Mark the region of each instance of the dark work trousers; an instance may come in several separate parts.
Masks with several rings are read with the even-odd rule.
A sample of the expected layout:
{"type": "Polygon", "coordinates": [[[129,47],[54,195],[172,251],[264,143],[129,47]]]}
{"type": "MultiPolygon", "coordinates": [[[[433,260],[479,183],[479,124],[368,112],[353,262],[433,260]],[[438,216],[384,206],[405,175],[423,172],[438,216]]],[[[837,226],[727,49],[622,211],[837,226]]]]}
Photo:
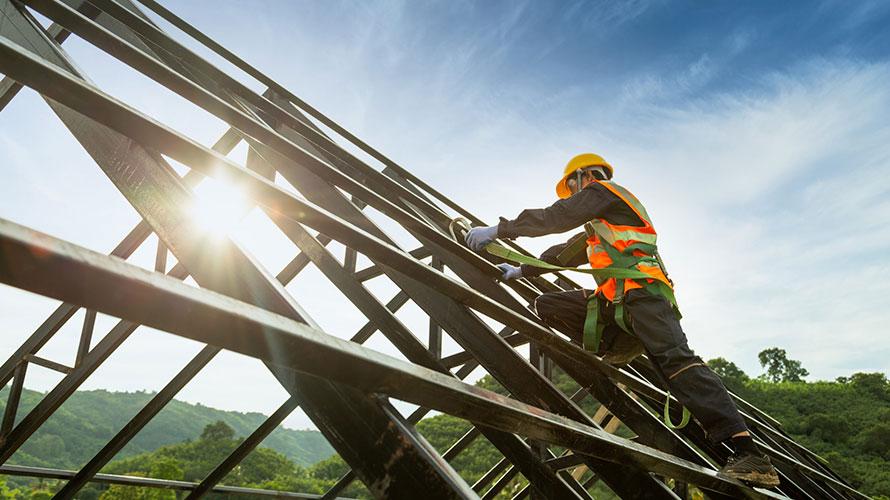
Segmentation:
{"type": "MultiPolygon", "coordinates": [[[[712,441],[721,442],[747,429],[743,419],[720,379],[688,346],[686,337],[667,299],[640,289],[632,289],[625,294],[625,306],[629,319],[628,326],[644,346],[650,359],[668,383],[671,394],[692,413],[702,426],[712,441]]],[[[586,313],[587,297],[593,292],[587,289],[543,294],[536,299],[535,308],[539,317],[549,325],[567,335],[576,343],[581,344],[586,313]]],[[[603,332],[601,352],[607,351],[618,335],[625,334],[614,322],[614,305],[607,300],[601,300],[600,317],[608,322],[603,332]]]]}

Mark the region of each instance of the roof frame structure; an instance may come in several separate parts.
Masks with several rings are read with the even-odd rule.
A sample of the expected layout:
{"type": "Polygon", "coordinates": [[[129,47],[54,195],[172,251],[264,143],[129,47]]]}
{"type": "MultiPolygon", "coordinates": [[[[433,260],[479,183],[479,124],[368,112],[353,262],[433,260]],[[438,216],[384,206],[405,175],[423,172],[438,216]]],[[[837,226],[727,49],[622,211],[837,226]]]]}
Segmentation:
{"type": "Polygon", "coordinates": [[[39,93],[143,219],[107,257],[0,219],[0,282],[64,301],[0,368],[0,382],[13,384],[0,430],[0,463],[4,463],[141,324],[207,344],[88,464],[78,471],[37,470],[0,464],[0,472],[67,480],[57,496],[69,499],[90,480],[190,490],[190,499],[219,489],[218,483],[299,405],[353,470],[322,497],[333,498],[356,477],[380,498],[408,498],[422,490],[430,498],[493,498],[519,473],[529,482],[516,498],[590,498],[588,487],[600,480],[622,498],[677,498],[692,483],[712,498],[864,498],[811,452],[793,441],[774,419],[736,398],[754,435],[779,468],[783,485],[773,490],[754,489],[715,474],[729,450],[710,444],[696,422],[681,431],[669,430],[656,415],[667,394],[645,359],[625,369],[614,368],[550,330],[525,306],[542,292],[578,287],[563,275],[500,283],[494,263],[468,250],[448,233],[455,215],[483,222],[153,0],[139,0],[142,5],[268,88],[260,95],[185,47],[128,0],[0,0],[0,73],[0,110],[25,86],[39,93]],[[291,397],[199,484],[109,477],[98,472],[223,348],[263,360],[291,397]],[[208,249],[191,229],[185,208],[194,187],[207,176],[238,182],[300,253],[275,277],[263,271],[257,260],[232,241],[208,249]],[[82,75],[61,46],[73,33],[231,126],[212,147],[206,147],[102,92],[82,75]],[[324,333],[284,287],[311,263],[369,320],[349,342],[324,333]],[[475,425],[448,450],[440,455],[413,426],[432,409],[455,415],[475,425]],[[482,436],[505,456],[476,484],[470,487],[447,463],[482,436]],[[73,368],[39,357],[36,352],[81,308],[87,308],[73,368]],[[56,369],[66,376],[34,409],[14,424],[29,362],[56,369]],[[405,251],[366,214],[366,206],[397,223],[422,245],[405,251]],[[426,344],[398,319],[394,312],[410,301],[430,317],[426,344]],[[153,232],[158,238],[154,273],[123,263],[153,232]],[[507,398],[460,382],[480,366],[511,394],[507,398]],[[401,290],[388,304],[381,303],[363,284],[380,276],[401,290]],[[360,346],[378,330],[408,361],[399,360],[360,346]],[[573,398],[563,394],[549,381],[552,364],[567,373],[581,388],[573,398]],[[91,348],[97,311],[122,321],[91,348]],[[242,139],[250,146],[246,165],[239,165],[226,156],[242,139]],[[584,412],[577,402],[590,395],[602,405],[599,418],[584,412]],[[638,435],[635,441],[618,438],[606,431],[624,424],[638,435]],[[346,150],[343,144],[354,146],[382,165],[381,171],[346,150]],[[388,398],[422,406],[405,418],[388,398]],[[443,334],[464,350],[442,358],[443,334]],[[161,155],[192,168],[181,179],[161,155]],[[347,247],[342,263],[327,247],[334,240],[347,247]],[[46,30],[28,12],[30,8],[55,22],[46,30]],[[286,179],[301,195],[275,185],[276,175],[286,179]],[[358,254],[368,257],[373,266],[357,271],[358,254]],[[481,313],[505,326],[498,332],[479,317],[481,313]],[[351,373],[332,370],[339,362],[357,368],[351,373]],[[224,261],[227,280],[213,267],[224,261]],[[516,348],[529,343],[528,360],[516,348]],[[168,252],[178,262],[167,272],[168,252]],[[200,289],[179,282],[191,276],[200,289]],[[550,448],[567,449],[558,457],[550,448]]]}

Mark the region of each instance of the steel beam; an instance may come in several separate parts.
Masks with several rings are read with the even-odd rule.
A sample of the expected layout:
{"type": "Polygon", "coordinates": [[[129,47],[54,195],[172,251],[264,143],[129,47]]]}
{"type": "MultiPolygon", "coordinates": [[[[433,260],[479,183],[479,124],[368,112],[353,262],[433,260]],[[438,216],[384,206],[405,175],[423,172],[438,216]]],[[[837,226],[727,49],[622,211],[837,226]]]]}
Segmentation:
{"type": "MultiPolygon", "coordinates": [[[[331,500],[351,483],[355,478],[355,473],[351,470],[342,477],[322,496],[322,500],[331,500]]],[[[414,411],[407,419],[408,423],[415,424],[429,413],[431,409],[421,407],[414,411]]],[[[464,379],[476,368],[477,364],[473,363],[468,363],[455,372],[455,377],[460,380],[464,379]]],[[[354,336],[353,341],[356,341],[354,336]]]]}
{"type": "Polygon", "coordinates": [[[227,458],[213,469],[189,495],[186,499],[197,499],[208,493],[251,452],[280,425],[282,421],[296,409],[299,404],[298,400],[292,397],[286,401],[256,429],[246,438],[237,447],[227,458]]]}
{"type": "MultiPolygon", "coordinates": [[[[112,0],[94,0],[113,16],[102,14],[99,24],[109,26],[121,38],[96,29],[96,25],[84,17],[60,8],[57,2],[50,0],[26,0],[41,9],[55,9],[55,15],[65,18],[82,36],[202,107],[239,127],[251,135],[250,142],[258,142],[256,148],[266,148],[277,161],[284,160],[284,173],[304,181],[308,178],[309,189],[320,186],[326,195],[312,199],[336,215],[346,219],[346,223],[310,205],[302,206],[291,197],[285,196],[250,176],[244,177],[236,166],[224,164],[215,171],[246,181],[268,211],[284,226],[290,225],[299,226],[298,220],[343,242],[348,246],[346,271],[339,267],[334,271],[349,299],[364,304],[363,310],[372,317],[389,325],[381,331],[390,335],[396,334],[396,343],[412,354],[408,357],[415,361],[427,359],[415,348],[420,343],[408,332],[399,328],[387,308],[363,295],[361,283],[355,281],[356,249],[360,249],[374,261],[390,263],[386,258],[393,258],[405,266],[397,268],[379,267],[375,270],[387,274],[400,287],[411,291],[410,296],[435,320],[431,325],[448,324],[452,326],[450,333],[460,342],[465,344],[466,353],[481,359],[487,368],[512,391],[525,400],[547,409],[554,410],[576,419],[583,425],[592,423],[563,397],[558,397],[545,386],[534,385],[536,378],[528,373],[524,366],[511,358],[512,350],[491,331],[468,318],[450,324],[444,315],[450,308],[465,314],[464,306],[470,306],[500,321],[536,342],[540,342],[542,351],[557,354],[552,358],[561,360],[575,380],[592,380],[591,389],[599,399],[604,399],[634,425],[643,430],[641,439],[696,461],[703,462],[703,458],[671,432],[662,435],[662,430],[636,401],[632,401],[612,381],[618,380],[627,384],[630,389],[651,400],[659,395],[658,384],[605,366],[594,357],[572,346],[567,347],[543,327],[511,296],[493,282],[492,266],[442,235],[443,222],[447,222],[447,217],[421,190],[454,208],[449,200],[405,171],[347,132],[337,126],[333,129],[387,165],[382,173],[376,172],[331,141],[307,119],[294,112],[290,104],[294,102],[293,96],[273,83],[270,87],[290,102],[258,96],[181,47],[151,25],[148,19],[131,6],[123,8],[112,0]],[[355,213],[355,202],[360,204],[366,201],[401,224],[423,243],[423,250],[448,265],[472,288],[488,296],[484,297],[461,284],[449,283],[439,268],[430,275],[425,266],[400,250],[360,213],[355,213]],[[144,57],[144,52],[152,52],[145,42],[179,53],[175,56],[161,52],[161,59],[166,61],[167,66],[155,64],[150,57],[144,57]],[[352,209],[347,209],[341,204],[333,184],[354,195],[352,209]],[[517,370],[526,378],[502,380],[510,369],[517,370]],[[272,132],[262,122],[270,119],[276,131],[272,132]],[[448,305],[444,308],[430,299],[443,299],[448,305]],[[468,334],[464,329],[474,330],[482,340],[468,334]],[[288,166],[289,161],[299,164],[299,174],[292,166],[288,166]],[[190,83],[175,72],[179,72],[198,84],[190,83]],[[278,120],[284,123],[283,130],[278,127],[278,120]],[[497,354],[491,354],[487,348],[492,348],[497,354]],[[136,37],[130,30],[141,33],[136,37]],[[297,133],[288,136],[287,130],[297,133]]],[[[184,138],[143,120],[141,116],[113,103],[109,109],[112,114],[105,117],[92,116],[110,127],[164,150],[163,139],[172,139],[174,152],[193,160],[184,162],[206,173],[214,173],[214,167],[201,163],[206,161],[206,150],[195,148],[184,138]]],[[[414,443],[411,453],[426,453],[422,439],[412,438],[413,427],[401,425],[401,419],[385,400],[370,398],[347,385],[336,387],[333,382],[318,381],[308,392],[315,390],[315,401],[322,405],[331,403],[331,393],[343,396],[336,402],[367,411],[377,428],[391,427],[395,424],[395,434],[401,433],[414,443]],[[324,383],[333,389],[326,392],[321,387],[324,383]]],[[[848,494],[858,493],[835,477],[831,471],[815,461],[812,453],[791,441],[790,449],[785,449],[774,440],[765,448],[783,464],[799,484],[815,488],[824,493],[838,493],[833,488],[838,488],[848,494]],[[799,461],[809,461],[809,466],[799,461]]],[[[232,294],[249,302],[257,302],[287,316],[306,322],[305,316],[284,296],[284,302],[279,300],[282,293],[269,278],[261,273],[250,274],[250,262],[245,263],[235,267],[244,274],[253,286],[272,286],[257,294],[240,295],[236,292],[232,294]]],[[[100,348],[101,341],[89,358],[82,345],[90,346],[87,325],[92,319],[87,315],[76,365],[84,358],[83,367],[73,379],[87,376],[116,346],[100,348]]],[[[610,485],[624,496],[630,496],[641,485],[627,482],[635,475],[620,471],[606,461],[595,465],[607,478],[611,476],[610,485]]],[[[83,104],[108,104],[95,89],[67,87],[78,96],[72,101],[64,92],[53,95],[87,115],[83,104]]],[[[286,387],[310,383],[315,372],[309,371],[309,375],[297,375],[292,372],[279,370],[276,365],[269,365],[286,387]]],[[[350,430],[350,418],[342,416],[327,408],[324,415],[316,413],[314,419],[328,419],[328,434],[335,428],[350,430]]],[[[775,421],[758,410],[753,418],[766,434],[784,442],[790,440],[774,427],[775,421]]],[[[530,301],[538,292],[523,281],[510,284],[524,298],[530,301]]],[[[45,73],[36,78],[50,76],[57,84],[70,85],[70,76],[53,74],[52,68],[39,68],[45,73]]],[[[6,46],[6,56],[23,64],[34,63],[33,58],[22,58],[16,47],[6,46]]],[[[443,485],[449,483],[448,472],[436,466],[434,453],[420,459],[428,462],[434,474],[445,472],[443,485]]],[[[25,418],[22,432],[17,426],[12,432],[18,440],[28,435],[28,426],[33,428],[36,421],[25,418]]],[[[170,196],[175,191],[165,187],[164,182],[155,175],[149,183],[165,195],[170,196]]],[[[220,284],[209,271],[201,271],[202,280],[211,282],[217,288],[232,293],[232,289],[220,284]]],[[[366,467],[365,475],[380,478],[389,478],[387,470],[366,467]]],[[[26,344],[39,347],[49,337],[35,333],[26,344]]],[[[38,49],[43,57],[61,56],[50,44],[38,49]]],[[[694,441],[702,441],[701,430],[695,427],[684,433],[694,441]]],[[[50,102],[56,111],[64,119],[77,114],[50,102]]],[[[65,322],[76,309],[65,311],[60,308],[59,321],[65,322]]],[[[539,288],[546,289],[555,286],[540,278],[534,282],[539,288]]],[[[37,351],[32,349],[15,358],[16,364],[37,351]]],[[[518,459],[520,468],[535,461],[535,457],[518,459]]],[[[151,212],[157,207],[136,204],[137,210],[151,212]]],[[[129,187],[119,178],[116,182],[126,196],[129,187]]],[[[733,490],[720,483],[715,483],[722,487],[714,490],[726,494],[733,490]]],[[[363,436],[351,435],[347,441],[359,442],[363,436]]],[[[289,178],[292,184],[305,190],[306,186],[289,178]]],[[[156,225],[165,218],[162,214],[151,221],[156,225]]],[[[121,322],[122,335],[126,336],[127,322],[121,322]]],[[[295,268],[302,266],[298,256],[292,263],[295,268]]],[[[91,141],[88,135],[78,137],[82,143],[91,141]]],[[[704,449],[719,455],[721,451],[705,446],[704,449]]],[[[252,76],[267,77],[250,68],[252,76]]],[[[26,69],[23,73],[27,79],[35,76],[26,69]]],[[[188,248],[178,248],[181,253],[191,253],[188,248]]],[[[53,403],[47,403],[43,408],[51,411],[53,403]]],[[[52,322],[45,331],[54,333],[52,322]]],[[[9,453],[10,449],[4,442],[3,452],[9,453]]],[[[112,180],[116,177],[103,165],[112,180]]],[[[73,385],[69,384],[62,392],[72,390],[73,385]]],[[[201,265],[197,260],[191,259],[191,265],[201,265]]],[[[68,0],[73,4],[83,6],[82,2],[68,0]]],[[[311,116],[319,113],[308,107],[311,116]]],[[[600,457],[595,453],[587,453],[588,457],[600,457]]],[[[429,347],[434,346],[432,331],[429,347]]],[[[642,469],[652,470],[647,462],[642,469]]],[[[213,50],[225,50],[216,45],[213,50]]],[[[227,52],[226,59],[235,56],[227,52]]],[[[360,459],[358,451],[353,460],[360,459]]],[[[165,220],[166,228],[172,219],[165,220]]],[[[84,132],[82,128],[71,132],[84,132]]],[[[434,362],[433,367],[443,368],[434,362]]],[[[681,472],[690,473],[681,467],[681,472]]],[[[38,66],[30,66],[32,71],[38,66]]],[[[8,368],[14,370],[15,364],[8,368]]],[[[52,14],[46,14],[57,20],[52,14]]]]}
{"type": "MultiPolygon", "coordinates": [[[[381,303],[356,280],[350,270],[346,269],[299,224],[272,211],[267,213],[273,221],[315,264],[336,287],[367,317],[377,324],[377,328],[413,363],[445,373],[451,372],[381,303]]],[[[489,429],[482,429],[483,433],[500,451],[517,463],[539,490],[546,492],[551,497],[571,498],[573,494],[569,487],[539,460],[535,460],[517,436],[489,429]]],[[[406,283],[395,276],[396,282],[410,295],[415,294],[415,301],[424,300],[425,296],[418,297],[418,288],[406,283]]],[[[316,195],[325,191],[320,185],[305,191],[316,195]]],[[[268,169],[248,164],[255,170],[282,171],[282,168],[268,169]]],[[[306,179],[302,178],[298,185],[306,187],[306,179]]],[[[346,206],[358,213],[358,208],[351,204],[346,206]]],[[[333,189],[329,188],[328,194],[336,196],[333,189]]],[[[452,316],[457,312],[452,307],[452,316]]]]}
{"type": "MultiPolygon", "coordinates": [[[[19,78],[27,80],[28,84],[38,87],[40,91],[79,106],[79,111],[110,122],[116,127],[171,152],[194,167],[211,175],[228,175],[245,182],[255,195],[275,203],[274,207],[311,226],[322,226],[326,234],[349,242],[373,258],[393,258],[397,261],[404,259],[416,263],[401,252],[372,237],[322,213],[312,206],[296,199],[272,185],[264,184],[257,178],[245,175],[225,159],[211,153],[197,144],[187,141],[163,127],[144,119],[137,113],[104,97],[101,93],[41,63],[8,43],[1,43],[3,69],[19,78]]],[[[560,340],[552,333],[462,286],[430,269],[413,269],[432,285],[440,287],[459,300],[486,313],[538,341],[544,349],[565,351],[576,358],[586,360],[590,366],[623,383],[648,391],[653,389],[647,384],[641,384],[640,380],[605,365],[593,356],[560,340]]],[[[418,226],[417,231],[425,230],[418,226]]]]}
{"type": "MultiPolygon", "coordinates": [[[[7,360],[0,368],[0,385],[6,385],[12,376],[14,369],[25,355],[36,353],[80,308],[71,304],[61,304],[41,325],[7,360]]],[[[152,233],[149,225],[143,220],[138,223],[116,247],[109,254],[126,260],[152,233]]],[[[228,154],[241,140],[240,134],[234,129],[230,128],[211,148],[224,156],[228,154]]],[[[183,183],[189,187],[193,187],[205,177],[196,171],[190,171],[182,177],[183,183]]]]}
{"type": "Polygon", "coordinates": [[[89,481],[134,437],[148,424],[150,420],[162,410],[184,386],[196,376],[200,370],[210,362],[221,349],[213,346],[206,346],[166,385],[151,400],[85,465],[59,490],[55,497],[60,499],[71,498],[89,481]]]}
{"type": "MultiPolygon", "coordinates": [[[[91,345],[93,332],[95,324],[96,315],[96,311],[86,310],[84,319],[75,360],[75,366],[81,364],[83,359],[88,352],[91,345]]],[[[165,272],[163,269],[161,272],[165,272]]]]}
{"type": "MultiPolygon", "coordinates": [[[[367,154],[387,166],[382,173],[388,177],[404,179],[428,193],[447,206],[468,219],[475,225],[486,225],[481,220],[440,193],[423,181],[357,137],[341,126],[233,53],[229,51],[183,20],[153,0],[138,0],[155,13],[169,22],[224,59],[241,69],[277,94],[285,97],[289,102],[339,135],[367,154]]],[[[541,278],[536,278],[532,281],[546,290],[551,291],[559,288],[541,278]]],[[[562,274],[556,273],[560,280],[572,288],[580,288],[577,284],[562,274]]],[[[516,250],[528,255],[527,251],[511,241],[505,243],[516,250]]],[[[418,198],[424,205],[428,200],[422,196],[418,198]]],[[[408,189],[413,195],[417,189],[408,189]]],[[[398,182],[406,187],[406,182],[398,182]]],[[[143,32],[146,37],[152,34],[143,32]]],[[[436,212],[442,212],[439,208],[436,212]]]]}
{"type": "Polygon", "coordinates": [[[510,463],[504,458],[495,463],[489,470],[474,483],[472,487],[477,493],[481,493],[490,482],[493,481],[510,466],[510,463]]]}
{"type": "MultiPolygon", "coordinates": [[[[50,101],[50,105],[121,191],[152,226],[181,263],[187,262],[191,274],[199,284],[222,290],[305,321],[307,317],[283,290],[257,268],[250,258],[231,245],[215,255],[206,255],[203,242],[194,237],[195,228],[171,218],[184,213],[182,207],[188,195],[169,166],[157,155],[144,149],[131,140],[50,101]],[[231,274],[214,270],[220,260],[224,262],[241,276],[233,281],[231,274]],[[118,163],[120,151],[126,151],[129,160],[124,164],[118,163]],[[145,196],[149,188],[155,197],[145,196]]],[[[303,405],[306,412],[343,457],[357,469],[371,491],[380,496],[393,495],[418,489],[422,483],[430,495],[446,498],[462,498],[470,495],[469,488],[450,467],[435,463],[425,442],[410,429],[400,425],[396,416],[380,403],[351,389],[301,375],[281,371],[273,365],[268,366],[290,393],[313,403],[303,405]],[[380,454],[380,460],[367,461],[373,454],[380,454]],[[401,458],[394,461],[385,461],[384,456],[401,458]]],[[[23,32],[9,32],[10,36],[30,36],[29,42],[43,54],[66,66],[65,61],[38,28],[21,17],[11,19],[23,32]]],[[[14,6],[5,10],[15,17],[14,6]]],[[[77,72],[70,64],[67,71],[77,72]]]]}
{"type": "MultiPolygon", "coordinates": [[[[98,474],[92,478],[91,482],[106,484],[113,484],[136,487],[144,487],[164,489],[179,491],[189,491],[195,488],[198,484],[193,482],[108,474],[98,474]]],[[[0,474],[15,476],[34,477],[43,479],[66,480],[73,478],[77,471],[48,468],[14,465],[0,465],[0,474]]],[[[215,486],[212,493],[239,495],[245,495],[253,497],[289,498],[305,500],[318,500],[318,495],[272,490],[267,490],[243,487],[223,486],[215,486]]],[[[337,500],[353,500],[345,497],[337,497],[337,500]]]]}
{"type": "Polygon", "coordinates": [[[13,382],[8,395],[3,417],[2,424],[0,424],[0,446],[5,445],[6,437],[13,427],[20,402],[23,386],[28,364],[25,360],[15,368],[13,382]]]}
{"type": "MultiPolygon", "coordinates": [[[[0,448],[0,463],[5,463],[12,455],[61,405],[123,342],[140,325],[122,320],[103,337],[84,358],[82,363],[76,367],[68,374],[50,391],[41,400],[9,433],[0,448]]],[[[180,279],[186,277],[186,272],[182,266],[176,266],[171,270],[170,275],[180,279]]]]}
{"type": "Polygon", "coordinates": [[[208,343],[320,377],[350,385],[364,392],[385,394],[473,421],[619,463],[633,463],[653,472],[696,484],[703,488],[729,492],[748,497],[776,497],[771,492],[748,488],[689,462],[540,409],[457,381],[453,377],[414,365],[328,335],[310,326],[216,293],[196,288],[40,233],[0,219],[0,249],[6,261],[0,268],[0,282],[51,297],[74,303],[202,342],[208,343]],[[341,366],[351,366],[351,371],[342,371],[341,366]]]}
{"type": "Polygon", "coordinates": [[[483,500],[491,500],[501,493],[502,490],[516,477],[518,470],[514,467],[509,467],[506,471],[495,483],[481,498],[483,500]]]}
{"type": "MultiPolygon", "coordinates": [[[[189,64],[197,65],[197,71],[185,71],[189,74],[200,75],[209,75],[212,79],[203,78],[201,84],[208,89],[223,101],[227,101],[225,94],[231,97],[230,91],[244,99],[275,120],[280,120],[300,133],[308,136],[311,154],[320,155],[333,162],[338,168],[343,167],[347,168],[349,176],[337,176],[338,172],[325,169],[325,165],[309,164],[310,170],[327,180],[336,178],[358,189],[362,187],[351,179],[350,175],[358,175],[363,184],[368,184],[379,190],[385,195],[383,200],[376,198],[378,202],[391,200],[402,208],[411,208],[419,217],[428,221],[435,219],[441,227],[447,226],[448,219],[443,220],[441,210],[431,205],[385,175],[368,168],[359,160],[322,135],[308,120],[298,118],[294,120],[293,110],[285,103],[273,104],[258,96],[238,82],[181,46],[151,25],[120,6],[112,0],[96,0],[97,4],[127,23],[142,36],[177,54],[176,59],[166,58],[175,69],[183,61],[189,64]],[[221,92],[219,86],[225,87],[225,91],[221,92]],[[417,211],[418,206],[425,209],[417,211]]],[[[86,36],[94,43],[131,64],[134,64],[126,55],[133,56],[132,48],[118,42],[102,33],[92,32],[86,36]]],[[[481,258],[449,240],[440,238],[438,242],[453,252],[461,253],[463,259],[475,259],[474,266],[484,265],[481,258]]],[[[158,79],[157,74],[171,74],[143,59],[135,67],[149,76],[158,79]]],[[[529,298],[534,291],[517,283],[510,284],[529,298]]],[[[289,146],[288,142],[281,143],[275,142],[282,137],[271,136],[273,149],[281,151],[275,144],[289,146]]],[[[44,13],[49,15],[46,1],[34,0],[34,4],[44,9],[44,13]]],[[[222,107],[214,111],[206,107],[206,103],[214,101],[203,101],[206,110],[228,116],[222,107]]],[[[68,22],[82,25],[83,20],[69,15],[68,22]]],[[[504,292],[489,286],[485,292],[496,294],[504,292]]],[[[464,265],[461,260],[449,262],[450,265],[464,265]]],[[[260,129],[260,136],[252,133],[255,137],[268,137],[262,133],[265,129],[260,129]]],[[[400,212],[410,220],[417,222],[411,215],[400,212]]],[[[291,151],[289,157],[295,159],[295,153],[299,158],[299,153],[291,151]]],[[[411,230],[412,225],[407,223],[406,228],[411,230]]],[[[170,80],[166,80],[164,84],[170,86],[170,80]]],[[[484,280],[480,286],[486,287],[484,280]]],[[[268,143],[269,139],[263,139],[268,143]]]]}

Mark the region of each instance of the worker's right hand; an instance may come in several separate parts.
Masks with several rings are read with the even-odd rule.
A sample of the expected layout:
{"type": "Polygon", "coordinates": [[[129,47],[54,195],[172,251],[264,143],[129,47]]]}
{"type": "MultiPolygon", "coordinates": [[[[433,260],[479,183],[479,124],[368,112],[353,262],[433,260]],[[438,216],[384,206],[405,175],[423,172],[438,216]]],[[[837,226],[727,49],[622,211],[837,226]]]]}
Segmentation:
{"type": "Polygon", "coordinates": [[[522,277],[522,271],[520,266],[515,266],[505,263],[495,265],[502,271],[502,280],[506,281],[514,279],[518,279],[522,277]]]}
{"type": "Polygon", "coordinates": [[[466,242],[468,247],[475,252],[479,252],[483,249],[498,236],[498,225],[483,227],[474,227],[466,234],[466,242]]]}

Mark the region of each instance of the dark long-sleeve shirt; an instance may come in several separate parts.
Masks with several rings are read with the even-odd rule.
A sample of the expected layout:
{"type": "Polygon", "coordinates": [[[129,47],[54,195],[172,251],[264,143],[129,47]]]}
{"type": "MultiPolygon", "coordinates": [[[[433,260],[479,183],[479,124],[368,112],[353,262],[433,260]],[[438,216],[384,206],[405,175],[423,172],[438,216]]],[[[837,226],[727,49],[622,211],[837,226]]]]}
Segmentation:
{"type": "MultiPolygon", "coordinates": [[[[560,199],[550,206],[542,209],[525,209],[513,220],[502,219],[498,225],[498,237],[511,239],[522,236],[532,237],[563,232],[576,228],[595,218],[601,218],[613,224],[637,226],[643,225],[642,221],[627,204],[599,183],[592,183],[568,199],[560,199]]],[[[584,232],[575,235],[565,243],[556,245],[544,251],[540,260],[556,265],[569,266],[577,266],[587,262],[586,252],[579,252],[566,262],[559,262],[557,256],[577,238],[587,237],[584,232]]],[[[543,274],[547,270],[527,265],[521,265],[523,276],[529,277],[543,274]]]]}

